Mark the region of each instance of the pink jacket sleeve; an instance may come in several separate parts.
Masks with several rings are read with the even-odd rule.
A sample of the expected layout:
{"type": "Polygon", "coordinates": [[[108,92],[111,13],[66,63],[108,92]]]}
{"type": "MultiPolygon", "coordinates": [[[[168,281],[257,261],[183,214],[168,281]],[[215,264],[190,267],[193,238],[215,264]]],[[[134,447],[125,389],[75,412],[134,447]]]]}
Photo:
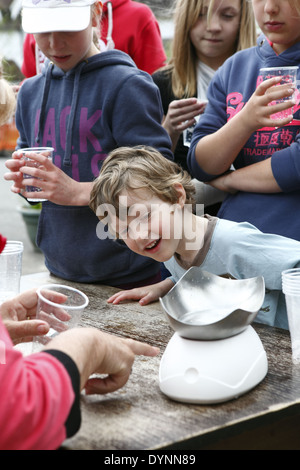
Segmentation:
{"type": "MultiPolygon", "coordinates": [[[[20,351],[15,349],[0,318],[0,449],[8,450],[49,450],[58,448],[67,436],[67,423],[76,395],[74,388],[74,382],[62,361],[49,352],[37,353],[24,358],[20,351]]],[[[67,362],[69,357],[61,353],[67,362]]]]}

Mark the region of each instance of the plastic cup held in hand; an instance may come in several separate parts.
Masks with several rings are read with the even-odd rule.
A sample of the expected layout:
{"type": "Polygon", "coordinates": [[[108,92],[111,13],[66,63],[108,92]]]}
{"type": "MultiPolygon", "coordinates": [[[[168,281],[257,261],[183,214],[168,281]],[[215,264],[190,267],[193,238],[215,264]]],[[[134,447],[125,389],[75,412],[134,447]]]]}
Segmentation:
{"type": "Polygon", "coordinates": [[[53,338],[59,333],[78,326],[83,312],[89,302],[88,298],[84,293],[77,289],[68,286],[56,284],[43,285],[37,290],[38,300],[36,318],[47,322],[51,328],[46,336],[35,336],[33,339],[33,352],[37,352],[53,338]]]}
{"type": "MultiPolygon", "coordinates": [[[[33,147],[29,148],[24,148],[20,149],[20,150],[25,158],[25,164],[26,166],[37,167],[42,166],[37,163],[37,162],[30,158],[30,153],[34,153],[41,154],[47,157],[52,161],[54,148],[50,147],[33,147]]],[[[26,186],[26,191],[29,192],[39,192],[42,190],[37,186],[26,186]]],[[[27,200],[31,202],[35,202],[37,203],[47,201],[47,199],[43,199],[36,197],[38,198],[28,198],[27,200]]],[[[33,178],[35,178],[33,176],[26,174],[24,174],[24,179],[33,178]]]]}
{"type": "MultiPolygon", "coordinates": [[[[274,77],[282,77],[282,78],[278,85],[289,84],[289,82],[296,91],[297,85],[297,74],[298,66],[287,66],[285,67],[278,67],[260,68],[260,74],[263,81],[270,79],[274,77]]],[[[284,110],[271,115],[271,119],[283,119],[293,114],[293,107],[288,109],[284,110]]],[[[295,99],[295,92],[293,95],[271,102],[270,105],[274,105],[283,102],[295,99]]]]}

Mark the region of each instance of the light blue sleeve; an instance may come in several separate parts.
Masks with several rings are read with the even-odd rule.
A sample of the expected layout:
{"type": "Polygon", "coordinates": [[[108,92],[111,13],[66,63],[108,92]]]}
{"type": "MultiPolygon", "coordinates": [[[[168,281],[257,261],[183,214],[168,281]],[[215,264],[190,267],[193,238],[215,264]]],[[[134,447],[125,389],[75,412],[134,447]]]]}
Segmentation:
{"type": "Polygon", "coordinates": [[[223,274],[222,270],[239,279],[248,278],[256,276],[263,276],[265,281],[266,288],[270,290],[281,290],[281,274],[283,270],[298,267],[300,266],[300,242],[284,237],[277,235],[263,233],[247,222],[243,223],[236,223],[224,220],[219,220],[213,235],[210,249],[202,268],[212,272],[216,269],[220,271],[218,274],[223,274]]]}
{"type": "Polygon", "coordinates": [[[219,219],[214,232],[210,248],[205,260],[201,267],[206,270],[218,274],[227,273],[238,279],[248,278],[258,276],[264,276],[266,291],[263,305],[255,320],[268,325],[288,329],[288,321],[285,303],[285,298],[282,292],[282,271],[300,266],[300,242],[278,235],[262,233],[252,225],[248,223],[237,223],[219,219]]]}
{"type": "Polygon", "coordinates": [[[288,322],[285,303],[285,297],[282,291],[282,271],[300,266],[300,242],[277,235],[263,233],[247,222],[239,223],[219,219],[214,230],[209,250],[201,268],[218,275],[228,274],[238,279],[244,279],[263,275],[265,281],[266,291],[263,305],[255,320],[268,325],[288,329],[288,322]]]}
{"type": "Polygon", "coordinates": [[[169,279],[175,284],[177,283],[180,278],[184,275],[186,271],[181,267],[179,265],[176,261],[174,256],[168,260],[164,262],[165,267],[167,268],[171,275],[168,279],[169,279]]]}
{"type": "MultiPolygon", "coordinates": [[[[283,270],[292,268],[300,267],[300,242],[277,235],[263,233],[247,222],[239,223],[219,219],[215,227],[208,252],[200,267],[204,270],[217,275],[229,274],[236,279],[244,279],[263,275],[265,281],[266,291],[264,302],[260,311],[255,320],[268,325],[288,329],[288,323],[284,295],[282,291],[282,285],[281,274],[283,270]]],[[[173,257],[164,263],[171,274],[171,279],[175,284],[186,271],[177,263],[173,257]]]]}

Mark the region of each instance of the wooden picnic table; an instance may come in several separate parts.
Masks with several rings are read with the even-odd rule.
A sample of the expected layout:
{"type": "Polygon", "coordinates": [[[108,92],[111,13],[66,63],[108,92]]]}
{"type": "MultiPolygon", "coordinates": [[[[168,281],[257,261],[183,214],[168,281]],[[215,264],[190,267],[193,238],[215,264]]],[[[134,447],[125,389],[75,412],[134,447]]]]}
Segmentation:
{"type": "Polygon", "coordinates": [[[252,325],[260,337],[267,354],[269,366],[267,375],[263,381],[251,391],[236,399],[217,405],[200,405],[179,403],[168,398],[160,391],[158,379],[159,364],[163,352],[173,333],[158,301],[142,308],[137,301],[115,305],[106,303],[107,298],[116,292],[115,288],[98,284],[83,284],[65,281],[45,273],[22,277],[22,289],[52,282],[67,284],[82,290],[89,298],[89,304],[84,313],[82,320],[82,326],[99,328],[104,331],[124,337],[128,337],[157,346],[162,350],[156,358],[137,357],[128,383],[119,391],[101,396],[87,396],[81,394],[82,424],[77,434],[64,442],[62,449],[143,450],[160,451],[170,449],[190,450],[205,449],[300,449],[300,367],[292,364],[290,336],[288,331],[256,323],[252,325]]]}

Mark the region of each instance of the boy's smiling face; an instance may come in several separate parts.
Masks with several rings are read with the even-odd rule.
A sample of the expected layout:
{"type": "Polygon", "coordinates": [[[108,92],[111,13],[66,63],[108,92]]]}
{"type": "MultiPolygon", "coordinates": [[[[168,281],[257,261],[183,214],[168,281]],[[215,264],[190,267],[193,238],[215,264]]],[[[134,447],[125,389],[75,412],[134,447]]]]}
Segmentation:
{"type": "Polygon", "coordinates": [[[117,230],[120,237],[131,250],[143,256],[150,257],[160,262],[168,260],[177,252],[178,248],[182,241],[182,200],[180,196],[177,204],[172,204],[164,201],[158,197],[153,195],[149,190],[143,189],[136,189],[122,192],[120,199],[121,207],[120,216],[117,220],[117,230]]]}

